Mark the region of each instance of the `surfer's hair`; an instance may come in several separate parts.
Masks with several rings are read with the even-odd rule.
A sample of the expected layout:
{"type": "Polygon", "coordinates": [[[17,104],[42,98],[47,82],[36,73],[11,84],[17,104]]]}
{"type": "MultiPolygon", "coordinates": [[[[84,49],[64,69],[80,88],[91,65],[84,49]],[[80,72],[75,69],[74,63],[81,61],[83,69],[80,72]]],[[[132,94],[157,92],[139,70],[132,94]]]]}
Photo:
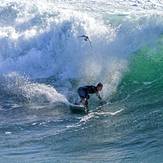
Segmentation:
{"type": "Polygon", "coordinates": [[[97,86],[98,87],[103,87],[103,84],[102,83],[98,83],[97,86]]]}

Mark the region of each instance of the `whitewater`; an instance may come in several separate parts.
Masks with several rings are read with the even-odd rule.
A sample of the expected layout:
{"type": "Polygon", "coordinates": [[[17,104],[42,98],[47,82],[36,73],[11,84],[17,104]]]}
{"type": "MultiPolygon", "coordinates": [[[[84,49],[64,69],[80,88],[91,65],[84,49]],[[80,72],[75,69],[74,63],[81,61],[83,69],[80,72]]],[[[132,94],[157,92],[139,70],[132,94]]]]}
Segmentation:
{"type": "Polygon", "coordinates": [[[0,0],[0,147],[1,151],[0,156],[0,162],[4,163],[13,162],[50,162],[124,162],[161,163],[163,159],[163,66],[163,0],[157,0],[48,0],[31,0],[27,1],[23,0],[0,0]],[[80,100],[77,93],[77,89],[81,86],[88,85],[95,85],[100,82],[103,83],[103,89],[100,93],[102,100],[100,100],[93,94],[89,100],[88,113],[73,113],[67,103],[67,101],[74,103],[80,100]],[[82,38],[78,37],[82,35],[88,35],[92,41],[92,46],[82,38]]]}

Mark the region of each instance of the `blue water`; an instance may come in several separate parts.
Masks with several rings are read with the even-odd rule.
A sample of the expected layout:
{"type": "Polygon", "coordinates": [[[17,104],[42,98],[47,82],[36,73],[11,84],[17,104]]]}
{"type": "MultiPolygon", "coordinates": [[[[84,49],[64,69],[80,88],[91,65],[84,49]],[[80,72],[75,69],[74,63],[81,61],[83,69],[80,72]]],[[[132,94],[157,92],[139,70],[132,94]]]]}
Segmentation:
{"type": "Polygon", "coordinates": [[[0,150],[0,162],[4,163],[13,162],[23,162],[47,162],[100,162],[159,163],[163,162],[163,76],[163,16],[162,12],[163,8],[163,2],[160,0],[99,0],[95,1],[85,0],[42,0],[38,1],[2,0],[0,2],[0,150]],[[91,95],[88,107],[88,114],[81,113],[79,114],[71,112],[70,107],[65,103],[68,101],[72,103],[80,100],[77,94],[78,87],[86,85],[95,85],[100,82],[103,83],[104,87],[100,94],[103,100],[101,102],[95,95],[91,95]],[[92,49],[89,43],[78,37],[84,34],[89,35],[92,40],[92,49]]]}

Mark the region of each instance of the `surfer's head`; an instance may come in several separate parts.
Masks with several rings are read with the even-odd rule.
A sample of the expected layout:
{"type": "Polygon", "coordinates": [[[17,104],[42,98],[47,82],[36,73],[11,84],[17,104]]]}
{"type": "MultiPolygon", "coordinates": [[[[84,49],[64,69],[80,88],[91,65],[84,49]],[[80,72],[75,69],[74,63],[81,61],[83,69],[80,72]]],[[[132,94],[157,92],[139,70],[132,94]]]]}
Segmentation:
{"type": "Polygon", "coordinates": [[[102,83],[98,83],[97,86],[97,90],[100,91],[102,90],[103,86],[103,84],[102,83]]]}

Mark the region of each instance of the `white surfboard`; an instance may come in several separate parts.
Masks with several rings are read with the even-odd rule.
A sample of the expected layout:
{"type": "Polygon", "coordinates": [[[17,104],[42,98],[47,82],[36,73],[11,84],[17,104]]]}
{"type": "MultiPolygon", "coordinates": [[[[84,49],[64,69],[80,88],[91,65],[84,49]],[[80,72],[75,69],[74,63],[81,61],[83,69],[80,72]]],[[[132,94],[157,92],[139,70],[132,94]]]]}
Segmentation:
{"type": "Polygon", "coordinates": [[[67,102],[65,103],[68,105],[69,105],[72,111],[78,111],[87,112],[87,110],[85,106],[81,105],[77,105],[67,102]]]}

